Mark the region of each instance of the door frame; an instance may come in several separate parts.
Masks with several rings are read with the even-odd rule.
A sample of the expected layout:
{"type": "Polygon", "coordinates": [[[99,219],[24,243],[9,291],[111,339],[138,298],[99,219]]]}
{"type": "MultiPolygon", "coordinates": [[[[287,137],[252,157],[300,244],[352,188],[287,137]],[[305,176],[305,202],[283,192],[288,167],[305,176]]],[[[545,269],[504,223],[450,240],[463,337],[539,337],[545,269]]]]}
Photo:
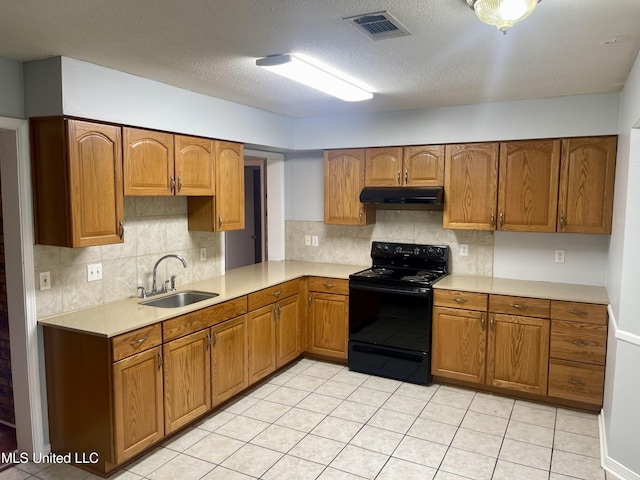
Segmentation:
{"type": "Polygon", "coordinates": [[[0,156],[5,254],[5,260],[10,337],[11,363],[16,424],[17,448],[19,452],[26,452],[34,455],[45,454],[43,396],[44,388],[41,384],[40,365],[41,337],[38,333],[35,293],[34,240],[33,212],[29,148],[28,120],[0,117],[0,143],[8,147],[8,154],[0,156]]]}
{"type": "MultiPolygon", "coordinates": [[[[258,167],[260,174],[260,211],[259,213],[261,217],[260,227],[261,247],[261,254],[262,262],[268,261],[268,248],[267,246],[268,242],[267,231],[268,233],[267,216],[267,203],[266,178],[266,159],[245,155],[244,167],[258,167]]],[[[254,215],[258,212],[254,211],[254,215]]]]}

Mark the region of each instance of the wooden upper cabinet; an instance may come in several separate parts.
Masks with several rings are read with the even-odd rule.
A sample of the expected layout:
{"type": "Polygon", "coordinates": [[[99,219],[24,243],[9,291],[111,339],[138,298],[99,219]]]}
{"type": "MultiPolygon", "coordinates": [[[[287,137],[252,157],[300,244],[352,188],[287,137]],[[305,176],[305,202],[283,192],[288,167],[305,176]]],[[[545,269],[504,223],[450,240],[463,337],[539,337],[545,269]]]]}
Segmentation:
{"type": "Polygon", "coordinates": [[[404,159],[403,185],[412,186],[442,186],[444,183],[445,145],[428,145],[426,146],[413,146],[404,148],[404,159]]]}
{"type": "Polygon", "coordinates": [[[175,187],[174,166],[174,135],[169,133],[135,128],[123,127],[124,145],[124,194],[135,196],[171,196],[175,187]]]}
{"type": "Polygon", "coordinates": [[[365,225],[375,223],[375,210],[370,206],[365,206],[360,202],[359,197],[365,183],[365,149],[350,149],[346,150],[330,150],[324,152],[324,224],[365,225]]]}
{"type": "Polygon", "coordinates": [[[215,205],[217,224],[217,231],[240,230],[245,228],[244,169],[244,148],[242,144],[220,141],[215,141],[216,159],[215,188],[216,194],[215,205]]]}
{"type": "Polygon", "coordinates": [[[495,229],[498,171],[498,159],[499,143],[480,143],[475,144],[447,145],[445,151],[446,155],[445,168],[445,203],[443,221],[444,228],[461,229],[490,230],[495,229]]]}
{"type": "Polygon", "coordinates": [[[365,150],[365,186],[369,187],[386,186],[397,186],[401,185],[403,181],[402,174],[403,151],[402,147],[392,147],[388,148],[369,148],[365,150]]]}
{"type": "Polygon", "coordinates": [[[562,154],[560,172],[560,181],[558,207],[558,220],[557,231],[561,232],[610,234],[611,230],[617,137],[613,136],[601,137],[571,138],[562,140],[562,154]]]}
{"type": "Polygon", "coordinates": [[[558,181],[560,158],[560,140],[536,140],[532,141],[505,142],[500,144],[498,209],[497,230],[517,231],[556,232],[556,227],[558,181]]]}
{"type": "Polygon", "coordinates": [[[213,196],[215,193],[214,174],[215,165],[214,161],[215,155],[214,144],[214,140],[203,138],[175,135],[175,177],[176,187],[175,191],[176,195],[192,195],[213,196]]]}
{"type": "Polygon", "coordinates": [[[31,119],[31,145],[35,225],[35,243],[68,247],[83,247],[119,243],[124,241],[124,229],[122,175],[122,151],[121,128],[117,126],[56,117],[31,119]]]}

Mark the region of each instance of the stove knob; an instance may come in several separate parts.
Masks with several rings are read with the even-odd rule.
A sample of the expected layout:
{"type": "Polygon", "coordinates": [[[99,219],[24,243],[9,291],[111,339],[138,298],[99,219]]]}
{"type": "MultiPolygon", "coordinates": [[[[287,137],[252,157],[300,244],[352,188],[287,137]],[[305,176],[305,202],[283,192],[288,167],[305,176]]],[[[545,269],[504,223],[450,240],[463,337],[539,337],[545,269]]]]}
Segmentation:
{"type": "Polygon", "coordinates": [[[416,247],[414,250],[414,255],[418,256],[420,253],[420,248],[416,247]]]}
{"type": "Polygon", "coordinates": [[[427,254],[431,256],[434,252],[434,248],[432,247],[428,247],[427,250],[427,254]]]}
{"type": "Polygon", "coordinates": [[[444,250],[441,248],[436,248],[435,251],[435,255],[438,257],[443,257],[444,255],[444,250]]]}
{"type": "Polygon", "coordinates": [[[402,254],[402,248],[401,246],[397,246],[395,249],[395,253],[398,254],[402,254]]]}

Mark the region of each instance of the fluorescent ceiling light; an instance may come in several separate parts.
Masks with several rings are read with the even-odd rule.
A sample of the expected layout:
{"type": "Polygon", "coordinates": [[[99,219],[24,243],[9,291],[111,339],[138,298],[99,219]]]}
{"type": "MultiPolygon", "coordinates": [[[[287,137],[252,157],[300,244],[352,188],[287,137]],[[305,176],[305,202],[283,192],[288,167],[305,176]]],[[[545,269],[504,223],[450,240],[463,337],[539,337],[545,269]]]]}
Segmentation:
{"type": "Polygon", "coordinates": [[[282,54],[256,59],[256,65],[288,78],[326,93],[346,101],[360,101],[373,98],[373,94],[317,67],[290,54],[282,54]]]}

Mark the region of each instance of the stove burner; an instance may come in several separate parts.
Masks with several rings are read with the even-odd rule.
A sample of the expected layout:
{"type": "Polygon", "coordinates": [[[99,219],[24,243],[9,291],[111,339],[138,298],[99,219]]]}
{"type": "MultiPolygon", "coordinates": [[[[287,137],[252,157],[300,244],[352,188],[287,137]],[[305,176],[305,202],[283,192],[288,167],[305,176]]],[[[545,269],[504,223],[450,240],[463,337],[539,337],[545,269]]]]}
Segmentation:
{"type": "Polygon", "coordinates": [[[418,271],[416,275],[422,277],[426,280],[432,280],[438,277],[439,275],[438,273],[430,271],[418,271]]]}
{"type": "Polygon", "coordinates": [[[410,282],[424,282],[429,280],[425,277],[421,275],[414,275],[412,276],[404,276],[399,280],[410,282]]]}
{"type": "Polygon", "coordinates": [[[379,275],[389,275],[393,273],[393,271],[392,269],[384,268],[375,268],[371,271],[379,275]]]}
{"type": "Polygon", "coordinates": [[[376,278],[380,276],[379,274],[373,271],[370,270],[359,273],[361,274],[358,275],[362,277],[372,278],[376,278]]]}

